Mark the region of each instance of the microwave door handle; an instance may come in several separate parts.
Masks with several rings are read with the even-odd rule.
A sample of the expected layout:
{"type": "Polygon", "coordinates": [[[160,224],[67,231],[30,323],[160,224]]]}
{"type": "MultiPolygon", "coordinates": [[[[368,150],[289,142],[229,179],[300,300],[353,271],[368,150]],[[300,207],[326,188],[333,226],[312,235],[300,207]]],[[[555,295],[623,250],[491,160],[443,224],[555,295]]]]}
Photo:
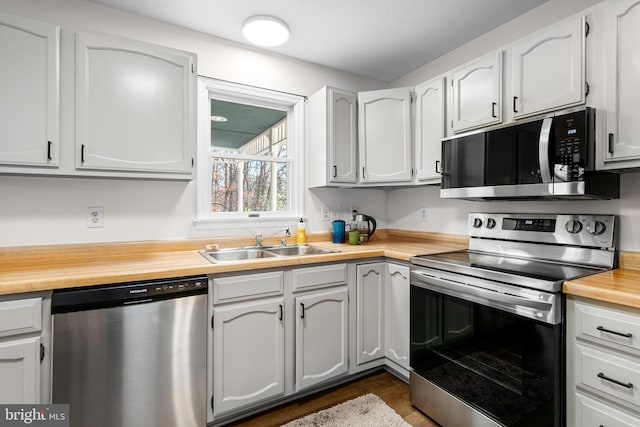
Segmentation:
{"type": "Polygon", "coordinates": [[[550,136],[553,118],[545,118],[543,121],[539,138],[539,162],[541,177],[543,183],[552,183],[552,178],[549,152],[550,136]]]}

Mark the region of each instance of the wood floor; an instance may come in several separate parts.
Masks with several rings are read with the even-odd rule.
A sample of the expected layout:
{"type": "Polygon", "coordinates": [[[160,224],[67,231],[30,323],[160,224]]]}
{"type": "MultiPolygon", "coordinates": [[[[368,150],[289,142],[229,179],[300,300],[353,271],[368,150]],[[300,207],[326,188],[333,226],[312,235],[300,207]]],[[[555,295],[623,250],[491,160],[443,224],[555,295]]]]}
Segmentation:
{"type": "Polygon", "coordinates": [[[234,427],[256,427],[279,426],[295,419],[330,407],[368,393],[374,393],[383,400],[392,408],[408,423],[416,427],[437,427],[438,425],[411,405],[409,398],[408,385],[387,372],[378,372],[351,382],[290,403],[230,425],[234,427]]]}

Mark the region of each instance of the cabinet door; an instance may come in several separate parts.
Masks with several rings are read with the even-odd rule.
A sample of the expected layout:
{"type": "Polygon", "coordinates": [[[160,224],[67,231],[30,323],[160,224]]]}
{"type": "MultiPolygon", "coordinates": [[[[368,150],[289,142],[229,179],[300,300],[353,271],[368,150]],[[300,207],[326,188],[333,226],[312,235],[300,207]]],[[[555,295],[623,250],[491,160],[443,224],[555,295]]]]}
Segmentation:
{"type": "Polygon", "coordinates": [[[356,310],[357,314],[356,327],[356,363],[360,364],[384,357],[385,350],[384,345],[384,311],[385,307],[384,298],[384,263],[357,265],[356,294],[356,310]]]}
{"type": "Polygon", "coordinates": [[[364,92],[358,94],[359,163],[362,183],[410,182],[412,178],[411,146],[412,142],[411,129],[411,88],[399,88],[378,91],[364,92]]]}
{"type": "Polygon", "coordinates": [[[605,130],[607,138],[607,144],[603,144],[605,152],[605,162],[610,161],[636,159],[640,158],[640,121],[637,114],[640,95],[640,40],[640,0],[611,0],[602,4],[602,18],[601,23],[604,33],[604,43],[603,58],[605,66],[605,99],[606,107],[605,130]]]}
{"type": "Polygon", "coordinates": [[[214,386],[214,416],[247,405],[269,398],[284,395],[284,343],[283,298],[251,303],[243,303],[222,307],[214,307],[214,329],[213,364],[214,386]]]}
{"type": "Polygon", "coordinates": [[[356,113],[357,99],[355,94],[328,87],[327,98],[327,136],[330,162],[329,179],[331,183],[356,183],[357,179],[356,172],[357,165],[356,160],[356,151],[357,147],[356,130],[357,117],[356,113]]]}
{"type": "Polygon", "coordinates": [[[528,116],[537,113],[584,103],[585,99],[585,17],[579,17],[554,25],[517,42],[512,47],[513,92],[511,109],[515,118],[528,116]]]}
{"type": "Polygon", "coordinates": [[[416,182],[421,183],[440,183],[441,140],[445,135],[445,121],[444,117],[445,101],[444,93],[445,83],[444,76],[416,86],[415,137],[415,166],[416,182]]]}
{"type": "Polygon", "coordinates": [[[298,391],[324,381],[347,373],[348,369],[348,292],[346,288],[342,288],[330,291],[313,293],[295,298],[296,310],[296,387],[298,391]]]}
{"type": "Polygon", "coordinates": [[[192,147],[194,143],[194,102],[195,74],[192,68],[195,56],[182,52],[131,40],[90,33],[78,33],[77,38],[77,59],[78,63],[77,88],[78,101],[77,112],[78,140],[77,138],[77,168],[129,171],[190,174],[192,169],[192,147]]]}
{"type": "Polygon", "coordinates": [[[502,122],[502,52],[497,52],[481,58],[454,71],[452,77],[452,130],[456,132],[502,122]]]}
{"type": "Polygon", "coordinates": [[[35,404],[40,403],[40,362],[39,358],[40,350],[40,337],[24,338],[0,343],[0,379],[0,401],[4,404],[35,404]]]}
{"type": "Polygon", "coordinates": [[[409,369],[409,314],[410,306],[409,302],[410,286],[409,267],[390,263],[387,266],[387,282],[385,292],[385,357],[406,369],[409,369]]]}
{"type": "Polygon", "coordinates": [[[10,165],[59,166],[59,26],[0,14],[0,55],[2,62],[0,69],[0,164],[10,165]]]}

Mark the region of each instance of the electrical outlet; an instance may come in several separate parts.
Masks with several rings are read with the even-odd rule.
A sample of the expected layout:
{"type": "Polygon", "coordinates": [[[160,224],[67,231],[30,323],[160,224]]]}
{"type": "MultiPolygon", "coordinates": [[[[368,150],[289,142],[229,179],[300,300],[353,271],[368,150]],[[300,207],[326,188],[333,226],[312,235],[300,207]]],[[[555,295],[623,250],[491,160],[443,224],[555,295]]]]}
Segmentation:
{"type": "Polygon", "coordinates": [[[328,206],[323,205],[321,206],[320,215],[321,221],[326,222],[330,221],[330,211],[328,207],[328,206]]]}
{"type": "Polygon", "coordinates": [[[104,207],[87,207],[87,228],[99,228],[104,227],[104,207]]]}
{"type": "Polygon", "coordinates": [[[427,208],[420,208],[419,213],[419,218],[420,222],[426,222],[428,221],[428,217],[427,208]]]}

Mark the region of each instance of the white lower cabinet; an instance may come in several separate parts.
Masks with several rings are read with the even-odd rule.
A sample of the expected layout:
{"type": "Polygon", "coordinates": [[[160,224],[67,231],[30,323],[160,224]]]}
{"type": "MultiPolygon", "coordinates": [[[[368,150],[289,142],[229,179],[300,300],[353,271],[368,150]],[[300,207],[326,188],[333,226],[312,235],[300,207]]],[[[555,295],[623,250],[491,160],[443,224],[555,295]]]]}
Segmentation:
{"type": "Polygon", "coordinates": [[[11,340],[4,342],[0,342],[0,378],[2,378],[0,385],[0,402],[7,404],[40,403],[40,337],[31,337],[29,338],[11,340]]]}
{"type": "Polygon", "coordinates": [[[409,332],[410,270],[408,266],[391,263],[387,263],[387,268],[385,292],[385,357],[392,362],[407,370],[406,374],[408,375],[409,363],[409,332]]]}
{"type": "Polygon", "coordinates": [[[214,309],[213,326],[214,333],[213,354],[213,369],[214,381],[213,400],[214,416],[273,397],[284,395],[284,298],[278,298],[233,304],[214,309]]]}
{"type": "Polygon", "coordinates": [[[357,314],[356,327],[356,363],[361,364],[384,357],[385,352],[384,319],[385,304],[384,300],[385,276],[385,262],[357,265],[356,294],[356,310],[357,314]]]}
{"type": "Polygon", "coordinates": [[[637,388],[640,383],[640,345],[637,340],[637,332],[640,321],[640,310],[576,297],[569,297],[567,301],[567,360],[572,362],[567,363],[567,425],[576,427],[589,426],[640,426],[640,395],[637,388]]]}
{"type": "Polygon", "coordinates": [[[409,265],[375,261],[366,263],[344,263],[326,264],[282,270],[267,270],[245,274],[232,273],[211,277],[209,291],[211,323],[208,347],[210,361],[208,386],[210,403],[207,422],[227,422],[242,416],[250,410],[275,404],[300,392],[314,389],[350,375],[387,365],[397,373],[408,378],[409,358],[409,265]]]}
{"type": "Polygon", "coordinates": [[[51,326],[50,305],[50,298],[41,295],[37,296],[29,295],[25,297],[6,296],[0,298],[0,404],[37,404],[50,402],[50,330],[51,326]]]}
{"type": "Polygon", "coordinates": [[[347,286],[336,289],[315,292],[296,297],[295,302],[296,322],[295,326],[296,382],[296,391],[302,390],[324,381],[346,374],[349,368],[348,353],[348,300],[349,302],[347,286]]]}

